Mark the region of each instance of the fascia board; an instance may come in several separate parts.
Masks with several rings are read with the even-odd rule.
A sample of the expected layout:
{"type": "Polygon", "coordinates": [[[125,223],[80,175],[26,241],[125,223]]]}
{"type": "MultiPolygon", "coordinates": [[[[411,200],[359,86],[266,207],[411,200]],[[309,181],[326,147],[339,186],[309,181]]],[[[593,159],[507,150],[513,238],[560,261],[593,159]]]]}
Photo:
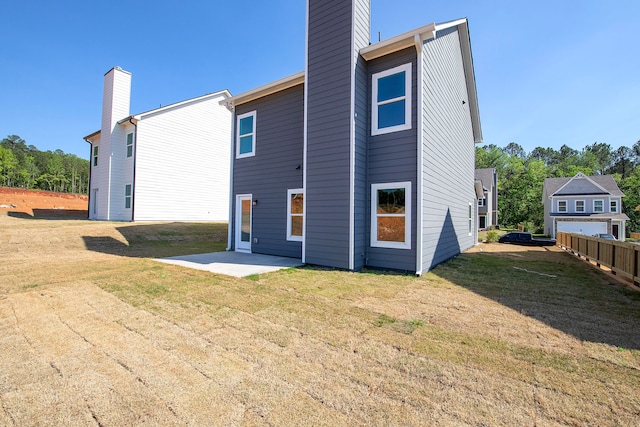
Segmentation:
{"type": "Polygon", "coordinates": [[[303,71],[248,91],[221,101],[220,100],[220,105],[224,105],[228,108],[249,102],[254,100],[304,83],[305,79],[305,72],[303,71]]]}

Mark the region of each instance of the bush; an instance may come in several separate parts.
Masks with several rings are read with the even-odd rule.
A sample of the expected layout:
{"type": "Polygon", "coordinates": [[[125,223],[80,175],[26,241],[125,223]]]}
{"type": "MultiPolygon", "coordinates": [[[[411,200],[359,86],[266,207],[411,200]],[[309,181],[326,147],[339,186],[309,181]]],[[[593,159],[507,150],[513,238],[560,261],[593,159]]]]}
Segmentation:
{"type": "Polygon", "coordinates": [[[487,232],[487,239],[486,237],[487,242],[494,242],[492,243],[498,242],[499,238],[499,236],[498,232],[492,230],[487,232]]]}

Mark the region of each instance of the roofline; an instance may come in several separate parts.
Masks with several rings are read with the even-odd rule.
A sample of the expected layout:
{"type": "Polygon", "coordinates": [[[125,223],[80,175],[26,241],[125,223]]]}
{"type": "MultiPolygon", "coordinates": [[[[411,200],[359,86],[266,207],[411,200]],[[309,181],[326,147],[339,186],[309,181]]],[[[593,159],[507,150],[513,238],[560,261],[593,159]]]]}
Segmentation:
{"type": "Polygon", "coordinates": [[[220,105],[224,105],[229,109],[231,109],[237,105],[243,104],[268,95],[305,83],[305,72],[303,71],[275,81],[245,92],[235,96],[230,97],[226,100],[220,101],[220,105]]]}
{"type": "Polygon", "coordinates": [[[410,47],[415,46],[415,40],[418,35],[422,41],[436,38],[437,27],[435,23],[431,23],[422,27],[407,32],[374,44],[372,44],[364,48],[360,49],[360,55],[367,61],[410,47]]]}
{"type": "Polygon", "coordinates": [[[101,132],[101,130],[98,130],[82,138],[86,141],[86,142],[91,143],[90,139],[100,134],[101,132]]]}
{"type": "Polygon", "coordinates": [[[181,101],[158,108],[133,115],[130,115],[122,119],[117,122],[118,124],[122,124],[131,120],[136,122],[140,120],[145,116],[152,114],[157,114],[163,112],[167,110],[176,108],[181,107],[187,104],[198,102],[206,99],[211,98],[222,96],[226,98],[230,98],[231,96],[230,92],[225,89],[220,91],[206,94],[201,96],[181,101]]]}
{"type": "Polygon", "coordinates": [[[577,174],[572,177],[570,177],[568,181],[559,188],[553,193],[549,196],[552,197],[554,196],[559,197],[564,195],[558,195],[559,192],[575,179],[578,177],[583,178],[583,177],[589,180],[591,183],[604,192],[604,194],[609,194],[609,195],[613,194],[611,192],[595,182],[585,174],[581,172],[578,172],[577,174]]]}

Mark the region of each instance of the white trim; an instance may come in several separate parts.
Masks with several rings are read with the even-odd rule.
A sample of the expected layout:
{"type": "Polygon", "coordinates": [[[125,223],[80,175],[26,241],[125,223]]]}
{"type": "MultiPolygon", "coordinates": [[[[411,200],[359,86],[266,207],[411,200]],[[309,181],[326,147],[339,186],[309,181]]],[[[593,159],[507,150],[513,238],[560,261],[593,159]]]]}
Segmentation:
{"type": "Polygon", "coordinates": [[[574,202],[574,213],[586,213],[586,204],[585,199],[576,199],[574,202]],[[582,210],[578,210],[578,202],[582,202],[583,208],[582,210]]]}
{"type": "Polygon", "coordinates": [[[133,132],[129,132],[126,136],[125,153],[125,157],[128,158],[132,158],[133,156],[134,142],[134,134],[133,132]],[[129,144],[129,136],[131,136],[131,144],[129,144]],[[131,155],[129,155],[129,148],[131,148],[131,155]]]}
{"type": "Polygon", "coordinates": [[[468,208],[469,206],[468,217],[468,236],[472,236],[474,232],[474,228],[478,228],[474,226],[473,215],[475,211],[473,207],[473,203],[469,201],[468,208]]]}
{"type": "Polygon", "coordinates": [[[568,201],[565,199],[561,199],[563,200],[556,200],[556,213],[568,213],[568,201]],[[560,210],[560,202],[564,202],[565,204],[565,210],[563,211],[560,210]]]}
{"type": "Polygon", "coordinates": [[[435,23],[432,23],[408,32],[395,36],[391,38],[368,46],[359,50],[364,59],[368,61],[409,47],[414,45],[415,35],[419,36],[422,41],[435,38],[437,29],[443,29],[445,24],[440,24],[443,28],[437,28],[435,23]]]}
{"type": "Polygon", "coordinates": [[[593,210],[591,211],[594,213],[605,213],[605,210],[604,199],[595,199],[593,200],[592,201],[592,206],[593,210]],[[596,202],[601,202],[601,210],[597,211],[596,208],[596,202]]]}
{"type": "Polygon", "coordinates": [[[371,247],[376,247],[400,249],[411,249],[411,181],[404,182],[395,182],[371,184],[371,234],[370,243],[371,247]],[[403,215],[397,214],[387,214],[384,216],[395,217],[405,217],[405,238],[404,242],[396,242],[378,241],[377,236],[377,220],[378,216],[377,209],[378,202],[377,195],[377,191],[381,189],[397,189],[404,188],[405,192],[405,212],[403,215]]]}
{"type": "Polygon", "coordinates": [[[124,199],[124,205],[125,209],[131,209],[132,205],[133,189],[133,185],[131,184],[125,184],[124,199]],[[127,190],[128,188],[130,194],[128,196],[127,194],[127,190]],[[127,198],[129,203],[129,207],[127,205],[127,198]]]}
{"type": "Polygon", "coordinates": [[[412,62],[379,72],[372,75],[371,119],[371,135],[373,136],[411,129],[412,121],[412,110],[411,106],[412,100],[412,62]],[[378,89],[378,80],[382,78],[405,72],[405,96],[390,99],[379,102],[377,101],[378,89]],[[405,100],[405,121],[403,124],[382,128],[378,128],[378,110],[380,106],[402,101],[405,100]]]}
{"type": "Polygon", "coordinates": [[[416,103],[417,101],[417,136],[416,140],[417,150],[417,174],[416,179],[417,203],[416,258],[416,275],[421,275],[423,272],[423,234],[424,220],[423,216],[424,208],[423,182],[422,177],[424,165],[423,152],[424,148],[423,143],[424,117],[422,113],[423,109],[423,67],[423,45],[422,38],[417,35],[414,38],[417,54],[416,53],[417,68],[416,72],[417,86],[416,103]]]}
{"type": "Polygon", "coordinates": [[[251,253],[252,235],[252,218],[253,214],[252,199],[252,194],[238,194],[235,198],[236,202],[235,207],[235,251],[240,252],[251,253]],[[250,200],[250,215],[249,219],[250,223],[250,230],[249,237],[248,248],[240,247],[241,241],[240,242],[241,230],[242,218],[241,201],[244,200],[250,200]]]}
{"type": "MultiPolygon", "coordinates": [[[[228,208],[228,226],[227,239],[228,239],[226,251],[230,251],[232,249],[233,235],[232,235],[234,199],[234,182],[235,152],[231,148],[229,153],[230,159],[230,166],[229,179],[230,177],[228,208]]],[[[234,108],[232,111],[232,119],[230,122],[230,147],[233,147],[235,139],[234,129],[236,117],[235,110],[234,108]]]]}
{"type": "MultiPolygon", "coordinates": [[[[243,104],[265,96],[287,89],[306,82],[306,73],[302,71],[256,88],[221,101],[219,103],[229,108],[243,104]]],[[[308,10],[308,3],[307,5],[307,12],[308,10]]]]}
{"type": "Polygon", "coordinates": [[[287,189],[287,220],[286,241],[295,241],[302,242],[304,234],[304,219],[305,215],[304,208],[304,189],[300,188],[296,189],[287,189]],[[303,194],[303,214],[293,214],[291,211],[291,200],[293,194],[303,194]],[[293,216],[298,216],[302,217],[303,223],[302,236],[293,236],[291,233],[291,220],[293,216]]]}
{"type": "MultiPolygon", "coordinates": [[[[557,196],[566,197],[563,195],[558,195],[558,193],[562,190],[570,183],[575,179],[586,179],[592,184],[603,191],[603,192],[607,194],[611,194],[611,192],[603,187],[581,172],[579,172],[574,176],[572,177],[564,184],[552,194],[550,195],[553,196],[557,196]]],[[[577,197],[583,197],[585,196],[581,195],[577,197]]]]}
{"type": "Polygon", "coordinates": [[[255,110],[236,116],[236,158],[238,159],[255,156],[257,139],[256,135],[257,121],[257,114],[256,110],[255,110]],[[248,117],[253,117],[253,123],[252,132],[247,134],[243,134],[242,137],[251,136],[252,138],[252,148],[250,152],[240,154],[241,139],[240,130],[240,121],[248,117]]]}
{"type": "MultiPolygon", "coordinates": [[[[305,30],[305,70],[301,76],[304,80],[304,87],[305,89],[303,94],[304,98],[303,119],[303,189],[306,190],[307,186],[307,152],[308,112],[308,80],[307,76],[308,64],[309,14],[309,0],[306,1],[305,30]]],[[[306,263],[306,238],[307,232],[306,228],[307,224],[306,220],[307,212],[307,196],[305,191],[305,196],[303,200],[303,208],[304,212],[303,221],[303,235],[301,257],[302,263],[306,263]]]]}

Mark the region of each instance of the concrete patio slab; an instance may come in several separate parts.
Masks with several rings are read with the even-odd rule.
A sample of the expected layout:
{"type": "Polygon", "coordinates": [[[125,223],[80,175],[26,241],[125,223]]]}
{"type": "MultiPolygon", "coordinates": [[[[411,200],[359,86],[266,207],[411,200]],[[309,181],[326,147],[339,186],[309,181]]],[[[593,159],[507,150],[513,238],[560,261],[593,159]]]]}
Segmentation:
{"type": "Polygon", "coordinates": [[[205,271],[237,277],[244,277],[255,274],[260,274],[303,265],[302,259],[257,254],[228,251],[180,256],[156,259],[157,261],[205,271]]]}

